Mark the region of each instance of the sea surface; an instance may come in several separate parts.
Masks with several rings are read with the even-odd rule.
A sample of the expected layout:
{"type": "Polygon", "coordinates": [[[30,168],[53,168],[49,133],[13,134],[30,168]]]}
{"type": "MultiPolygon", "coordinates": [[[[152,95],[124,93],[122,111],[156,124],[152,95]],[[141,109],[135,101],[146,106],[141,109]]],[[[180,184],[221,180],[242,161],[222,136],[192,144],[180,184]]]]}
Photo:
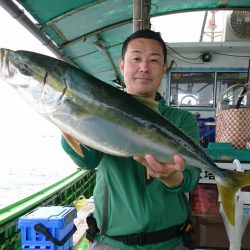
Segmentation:
{"type": "Polygon", "coordinates": [[[77,167],[63,150],[60,143],[61,137],[60,129],[56,127],[38,113],[26,102],[9,86],[4,82],[0,80],[0,169],[0,209],[43,189],[76,171],[77,167]]]}

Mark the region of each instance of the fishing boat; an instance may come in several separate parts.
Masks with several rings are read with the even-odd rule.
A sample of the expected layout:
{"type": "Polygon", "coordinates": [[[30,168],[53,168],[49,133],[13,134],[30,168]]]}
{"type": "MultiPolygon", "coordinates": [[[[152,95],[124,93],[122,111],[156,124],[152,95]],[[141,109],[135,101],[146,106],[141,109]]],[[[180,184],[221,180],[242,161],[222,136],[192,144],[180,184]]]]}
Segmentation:
{"type": "MultiPolygon", "coordinates": [[[[201,139],[200,143],[221,168],[237,168],[233,163],[236,159],[240,161],[241,171],[250,171],[250,141],[240,148],[234,147],[231,142],[224,141],[216,136],[218,113],[231,108],[239,104],[239,109],[250,109],[250,96],[249,91],[241,98],[240,94],[250,80],[250,2],[246,0],[213,0],[209,1],[187,0],[164,1],[154,0],[91,0],[85,1],[51,0],[18,0],[0,0],[0,5],[15,19],[20,23],[58,58],[67,62],[103,81],[120,89],[125,88],[117,63],[120,57],[122,43],[132,32],[141,29],[149,28],[162,32],[157,24],[181,35],[178,42],[170,40],[170,34],[165,38],[168,51],[168,69],[159,91],[167,101],[170,106],[188,110],[196,116],[199,123],[201,139]],[[185,30],[181,30],[189,19],[195,15],[200,17],[201,22],[198,28],[198,39],[192,41],[188,40],[189,35],[196,32],[194,22],[185,30]]],[[[87,208],[92,209],[90,198],[95,184],[95,171],[86,171],[78,169],[75,173],[43,190],[0,210],[0,250],[21,250],[21,233],[17,225],[20,217],[41,206],[57,205],[66,206],[77,206],[79,214],[87,208]]],[[[203,172],[199,184],[194,192],[189,195],[193,217],[197,227],[194,238],[196,249],[229,249],[229,229],[226,232],[214,178],[210,173],[203,172]]],[[[86,249],[85,228],[78,226],[78,240],[74,240],[74,249],[86,249]]],[[[242,240],[242,249],[250,249],[249,228],[246,224],[245,234],[242,240]]],[[[244,211],[249,211],[250,197],[249,192],[244,192],[244,211]]],[[[8,32],[17,32],[12,29],[8,32]]],[[[243,121],[239,119],[238,124],[243,121]]]]}

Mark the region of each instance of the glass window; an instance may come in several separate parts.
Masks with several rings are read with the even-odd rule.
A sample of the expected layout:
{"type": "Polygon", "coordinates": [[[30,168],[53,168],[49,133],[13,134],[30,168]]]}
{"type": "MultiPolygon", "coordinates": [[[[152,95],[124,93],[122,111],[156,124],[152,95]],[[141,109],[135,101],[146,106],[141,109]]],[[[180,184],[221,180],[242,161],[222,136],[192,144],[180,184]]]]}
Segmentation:
{"type": "Polygon", "coordinates": [[[171,82],[170,91],[170,105],[173,106],[213,106],[214,100],[214,80],[215,76],[214,72],[172,72],[170,82],[171,82]]]}
{"type": "MultiPolygon", "coordinates": [[[[231,107],[236,105],[239,98],[243,90],[242,85],[246,84],[247,80],[247,73],[241,72],[218,72],[217,75],[217,93],[216,98],[217,106],[220,101],[221,101],[224,108],[227,108],[224,106],[231,106],[231,107]]],[[[247,100],[245,95],[241,103],[241,107],[245,107],[247,100]]]]}

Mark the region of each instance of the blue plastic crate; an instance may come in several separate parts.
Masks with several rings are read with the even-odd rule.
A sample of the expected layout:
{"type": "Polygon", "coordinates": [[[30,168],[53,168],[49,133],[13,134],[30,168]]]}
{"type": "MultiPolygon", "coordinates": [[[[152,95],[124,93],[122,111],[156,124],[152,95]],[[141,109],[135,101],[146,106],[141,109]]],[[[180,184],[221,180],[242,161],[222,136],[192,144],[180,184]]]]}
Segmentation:
{"type": "Polygon", "coordinates": [[[19,218],[18,227],[21,231],[22,250],[35,250],[39,249],[62,250],[68,250],[72,248],[73,244],[73,234],[76,230],[73,219],[77,217],[77,213],[76,208],[72,207],[56,206],[49,206],[47,207],[40,207],[23,216],[19,218]]]}

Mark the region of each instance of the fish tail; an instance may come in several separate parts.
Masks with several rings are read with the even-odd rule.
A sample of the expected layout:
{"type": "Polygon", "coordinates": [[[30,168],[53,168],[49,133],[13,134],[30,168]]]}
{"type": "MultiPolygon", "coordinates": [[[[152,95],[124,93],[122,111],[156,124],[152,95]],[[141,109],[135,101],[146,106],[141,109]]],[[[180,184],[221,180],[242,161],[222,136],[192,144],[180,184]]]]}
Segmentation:
{"type": "Polygon", "coordinates": [[[218,184],[218,188],[220,196],[221,201],[226,215],[230,223],[234,226],[235,224],[235,193],[241,188],[246,186],[250,186],[250,173],[237,172],[235,171],[228,170],[228,175],[223,182],[219,182],[218,184]]]}

